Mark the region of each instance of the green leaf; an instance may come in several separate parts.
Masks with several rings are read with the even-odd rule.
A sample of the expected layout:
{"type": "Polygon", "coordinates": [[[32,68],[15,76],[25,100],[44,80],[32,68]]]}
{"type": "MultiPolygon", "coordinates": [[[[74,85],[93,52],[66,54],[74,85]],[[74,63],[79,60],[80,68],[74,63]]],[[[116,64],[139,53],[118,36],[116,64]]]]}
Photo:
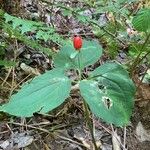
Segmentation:
{"type": "Polygon", "coordinates": [[[14,18],[14,17],[6,13],[4,14],[5,22],[7,23],[13,20],[14,18]]]}
{"type": "Polygon", "coordinates": [[[35,32],[33,31],[37,29],[36,28],[33,23],[34,22],[27,21],[29,22],[24,21],[24,22],[20,28],[22,34],[27,32],[30,31],[35,32]]]}
{"type": "Polygon", "coordinates": [[[16,62],[4,60],[0,60],[0,66],[11,67],[11,66],[15,66],[16,64],[16,62]]]}
{"type": "Polygon", "coordinates": [[[44,40],[46,43],[49,38],[49,35],[45,32],[41,30],[39,30],[36,35],[36,39],[44,39],[44,40]]]}
{"type": "Polygon", "coordinates": [[[90,80],[82,80],[80,83],[80,89],[82,97],[83,97],[88,104],[92,112],[97,116],[101,118],[106,122],[115,124],[116,126],[120,126],[127,125],[129,121],[130,117],[132,113],[132,110],[134,103],[133,101],[135,92],[135,87],[132,81],[129,77],[128,74],[124,68],[120,65],[116,63],[106,63],[98,68],[90,74],[90,80]]]}
{"type": "Polygon", "coordinates": [[[99,59],[102,54],[102,48],[99,44],[98,42],[94,41],[85,41],[84,39],[83,44],[83,46],[78,54],[76,54],[76,57],[72,57],[75,52],[75,50],[72,44],[68,43],[67,45],[63,46],[63,47],[60,51],[54,58],[54,63],[56,67],[64,67],[68,69],[77,69],[79,68],[79,64],[78,59],[80,59],[80,68],[83,69],[85,67],[94,63],[99,59]]]}
{"type": "Polygon", "coordinates": [[[49,48],[44,47],[35,40],[31,39],[30,39],[26,36],[21,34],[18,29],[13,29],[11,26],[11,25],[4,23],[3,26],[3,30],[7,33],[11,35],[11,33],[14,37],[15,35],[15,38],[27,45],[33,48],[34,49],[38,50],[43,52],[49,56],[51,56],[55,53],[49,48]]]}
{"type": "Polygon", "coordinates": [[[5,43],[4,42],[0,42],[0,56],[4,55],[5,53],[5,48],[7,47],[5,43]]]}
{"type": "Polygon", "coordinates": [[[72,15],[72,11],[67,9],[64,9],[63,8],[62,13],[64,16],[68,16],[72,15]]]}
{"type": "Polygon", "coordinates": [[[16,28],[23,24],[23,20],[22,20],[19,18],[14,18],[12,24],[14,30],[16,28]]]}
{"type": "Polygon", "coordinates": [[[86,16],[81,15],[77,15],[76,18],[83,23],[87,23],[88,17],[86,16]]]}
{"type": "Polygon", "coordinates": [[[6,112],[12,115],[22,117],[29,117],[33,115],[33,113],[37,112],[42,113],[46,113],[51,110],[52,110],[57,107],[64,102],[64,101],[69,95],[69,94],[71,87],[71,81],[65,75],[63,70],[61,69],[55,69],[51,71],[48,71],[42,75],[39,76],[33,79],[30,84],[25,84],[19,92],[11,97],[9,103],[5,104],[4,105],[0,107],[0,111],[6,112]]]}
{"type": "Polygon", "coordinates": [[[133,25],[136,30],[146,32],[150,32],[150,9],[149,8],[145,8],[145,9],[140,10],[137,14],[133,19],[132,21],[133,25]]]}
{"type": "Polygon", "coordinates": [[[54,28],[46,25],[47,24],[45,24],[41,22],[39,22],[28,20],[23,19],[12,16],[6,13],[5,13],[4,17],[5,21],[6,22],[8,26],[9,23],[13,28],[14,29],[18,29],[16,30],[21,31],[21,35],[22,34],[26,33],[30,31],[35,34],[36,39],[44,40],[46,42],[49,40],[53,42],[59,44],[57,45],[61,45],[65,43],[65,41],[61,35],[57,33],[56,32],[54,28]]]}

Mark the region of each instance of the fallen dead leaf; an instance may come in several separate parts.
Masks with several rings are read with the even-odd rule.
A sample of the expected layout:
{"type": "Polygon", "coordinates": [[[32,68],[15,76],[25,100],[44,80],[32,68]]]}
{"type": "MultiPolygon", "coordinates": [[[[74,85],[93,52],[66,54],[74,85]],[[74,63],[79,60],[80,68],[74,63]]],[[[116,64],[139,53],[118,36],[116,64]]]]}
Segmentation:
{"type": "Polygon", "coordinates": [[[136,133],[137,137],[140,142],[149,141],[150,141],[150,131],[149,131],[145,129],[144,128],[141,122],[140,121],[136,127],[136,133]]]}

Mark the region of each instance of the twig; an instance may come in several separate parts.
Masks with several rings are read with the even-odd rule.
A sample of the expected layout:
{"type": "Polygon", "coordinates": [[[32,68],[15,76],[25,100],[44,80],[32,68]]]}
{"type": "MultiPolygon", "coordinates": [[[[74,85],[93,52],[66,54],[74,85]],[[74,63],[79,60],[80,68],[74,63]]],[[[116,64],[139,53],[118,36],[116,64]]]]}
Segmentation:
{"type": "Polygon", "coordinates": [[[7,127],[11,133],[12,135],[13,133],[13,132],[9,125],[8,124],[7,122],[6,125],[7,127]]]}
{"type": "Polygon", "coordinates": [[[66,137],[58,135],[55,133],[54,134],[54,135],[64,140],[69,141],[76,144],[81,146],[87,148],[86,146],[82,144],[72,140],[66,137]]]}
{"type": "Polygon", "coordinates": [[[0,135],[10,132],[10,130],[8,130],[0,132],[0,135]]]}
{"type": "MultiPolygon", "coordinates": [[[[2,79],[3,83],[5,82],[9,87],[11,87],[10,83],[6,81],[4,81],[4,80],[1,76],[0,79],[1,81],[2,79]]],[[[2,83],[1,86],[3,86],[2,83]]]]}
{"type": "Polygon", "coordinates": [[[107,133],[111,134],[111,132],[108,128],[104,127],[98,120],[99,124],[97,125],[100,125],[107,133]]]}
{"type": "Polygon", "coordinates": [[[124,138],[123,142],[124,150],[126,150],[126,125],[124,128],[124,138]]]}
{"type": "MultiPolygon", "coordinates": [[[[66,137],[61,136],[53,132],[50,132],[49,130],[38,127],[35,127],[31,125],[27,125],[19,123],[12,122],[8,122],[8,124],[12,124],[20,126],[22,126],[30,128],[44,132],[50,134],[52,134],[62,139],[76,144],[82,146],[86,148],[83,144],[77,142],[70,139],[66,137]]],[[[58,133],[59,133],[59,132],[58,131],[58,133]]]]}
{"type": "Polygon", "coordinates": [[[111,123],[112,133],[112,134],[117,140],[124,150],[126,150],[126,148],[124,148],[124,146],[118,138],[114,133],[115,133],[115,131],[112,124],[111,123]]]}
{"type": "Polygon", "coordinates": [[[12,67],[11,67],[8,72],[7,75],[4,80],[2,84],[0,85],[3,86],[4,85],[10,75],[11,71],[12,71],[12,67]]]}
{"type": "Polygon", "coordinates": [[[125,43],[121,40],[117,38],[116,37],[115,35],[103,27],[101,27],[98,23],[94,22],[91,20],[90,19],[90,23],[94,24],[95,25],[101,29],[102,30],[113,38],[115,39],[124,46],[125,46],[125,43]]]}
{"type": "Polygon", "coordinates": [[[19,123],[12,122],[8,122],[8,124],[19,125],[17,126],[22,126],[34,129],[45,132],[46,133],[51,133],[47,130],[39,127],[35,127],[31,125],[27,125],[19,123]]]}
{"type": "Polygon", "coordinates": [[[14,90],[22,83],[29,77],[32,75],[30,74],[28,75],[23,79],[16,85],[12,88],[9,95],[11,96],[14,90]]]}
{"type": "Polygon", "coordinates": [[[50,10],[51,10],[50,19],[51,24],[54,29],[54,25],[52,17],[53,14],[52,14],[54,6],[55,0],[52,0],[52,4],[50,10]]]}

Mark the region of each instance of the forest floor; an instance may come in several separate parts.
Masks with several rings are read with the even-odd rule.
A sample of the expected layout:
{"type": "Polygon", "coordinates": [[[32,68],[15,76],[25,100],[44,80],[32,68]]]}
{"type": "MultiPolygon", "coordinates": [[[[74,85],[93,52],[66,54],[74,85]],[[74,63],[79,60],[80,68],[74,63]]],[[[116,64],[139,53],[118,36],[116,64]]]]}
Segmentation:
{"type": "MultiPolygon", "coordinates": [[[[49,113],[44,115],[36,114],[31,118],[18,118],[2,113],[0,115],[0,150],[20,150],[18,149],[27,150],[93,150],[93,146],[90,133],[85,120],[83,106],[80,95],[78,91],[71,92],[71,97],[66,100],[65,103],[49,113]]],[[[140,83],[139,74],[135,73],[133,79],[138,88],[135,97],[135,105],[131,119],[130,125],[124,128],[115,127],[104,122],[100,119],[92,115],[94,133],[97,145],[101,150],[127,150],[150,150],[150,85],[145,83],[140,83]]],[[[5,53],[5,58],[8,60],[14,60],[18,63],[16,67],[0,68],[0,104],[8,102],[10,96],[20,88],[22,84],[30,80],[35,76],[43,73],[47,70],[51,70],[53,67],[52,59],[48,57],[40,51],[38,51],[23,43],[14,39],[8,41],[9,44],[5,53]]],[[[68,29],[76,27],[76,31],[85,38],[96,38],[93,33],[91,27],[86,25],[80,24],[71,18],[62,18],[58,15],[56,20],[53,23],[57,26],[58,32],[65,37],[68,29]]],[[[31,3],[31,1],[24,1],[22,5],[24,5],[24,10],[14,10],[19,12],[19,16],[17,13],[17,16],[29,18],[37,11],[45,11],[43,7],[35,3],[31,3]]],[[[88,67],[87,69],[92,70],[100,65],[101,63],[111,59],[111,58],[106,51],[99,61],[93,65],[88,67]]],[[[115,58],[118,62],[124,63],[126,60],[126,50],[120,50],[115,58]]],[[[140,72],[145,72],[146,68],[144,63],[139,66],[140,72]]],[[[51,46],[54,51],[58,51],[59,46],[55,44],[51,46]]],[[[45,19],[43,15],[41,21],[48,22],[48,17],[45,19]]],[[[101,44],[105,47],[105,41],[98,39],[101,44]]],[[[42,44],[49,46],[49,42],[42,44]]],[[[58,13],[60,13],[58,9],[54,10],[58,13]]]]}

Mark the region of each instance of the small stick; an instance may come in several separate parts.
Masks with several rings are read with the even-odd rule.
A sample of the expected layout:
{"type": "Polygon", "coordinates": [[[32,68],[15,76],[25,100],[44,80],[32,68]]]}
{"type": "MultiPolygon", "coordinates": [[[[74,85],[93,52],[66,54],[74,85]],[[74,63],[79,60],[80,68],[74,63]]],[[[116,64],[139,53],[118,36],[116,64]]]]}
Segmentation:
{"type": "Polygon", "coordinates": [[[124,141],[123,142],[124,150],[126,150],[126,125],[124,128],[124,141]]]}

